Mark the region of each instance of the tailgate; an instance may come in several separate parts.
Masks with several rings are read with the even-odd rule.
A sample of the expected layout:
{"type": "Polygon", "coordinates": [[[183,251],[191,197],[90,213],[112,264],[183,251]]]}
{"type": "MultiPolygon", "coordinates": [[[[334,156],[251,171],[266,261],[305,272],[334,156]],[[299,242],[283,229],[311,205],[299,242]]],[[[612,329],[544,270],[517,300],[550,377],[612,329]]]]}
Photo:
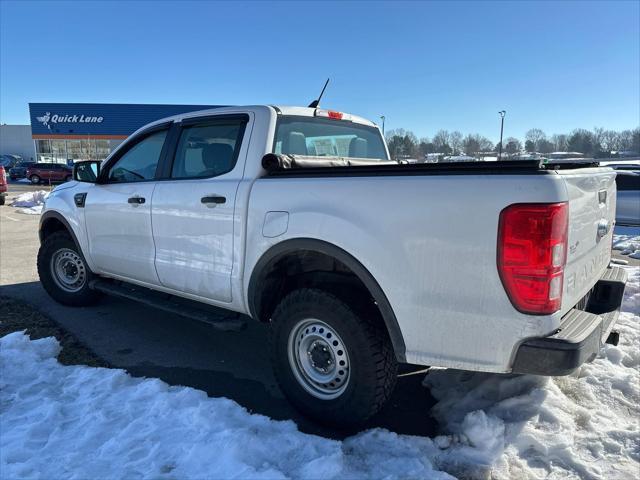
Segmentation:
{"type": "Polygon", "coordinates": [[[576,305],[592,288],[610,262],[611,254],[611,247],[616,208],[616,196],[615,173],[611,168],[600,167],[561,171],[557,172],[565,180],[569,201],[569,221],[567,261],[564,277],[564,292],[561,310],[563,315],[576,305]]]}

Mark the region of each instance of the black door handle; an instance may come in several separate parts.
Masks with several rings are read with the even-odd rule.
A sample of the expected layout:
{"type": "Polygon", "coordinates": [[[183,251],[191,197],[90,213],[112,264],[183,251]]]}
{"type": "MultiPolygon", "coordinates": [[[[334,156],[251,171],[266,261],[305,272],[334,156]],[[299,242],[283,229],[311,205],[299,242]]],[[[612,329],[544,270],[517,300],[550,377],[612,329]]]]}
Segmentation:
{"type": "Polygon", "coordinates": [[[205,196],[201,198],[201,203],[206,204],[222,204],[226,203],[226,198],[223,196],[205,196]]]}
{"type": "Polygon", "coordinates": [[[144,197],[135,196],[133,197],[128,198],[128,203],[131,204],[144,204],[146,200],[145,199],[144,197]]]}

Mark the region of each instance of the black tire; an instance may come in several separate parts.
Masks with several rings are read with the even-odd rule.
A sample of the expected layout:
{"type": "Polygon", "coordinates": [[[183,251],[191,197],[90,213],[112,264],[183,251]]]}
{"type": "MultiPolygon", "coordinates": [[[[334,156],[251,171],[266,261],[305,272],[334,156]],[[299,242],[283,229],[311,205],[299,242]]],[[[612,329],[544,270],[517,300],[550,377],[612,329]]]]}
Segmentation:
{"type": "Polygon", "coordinates": [[[72,306],[84,306],[94,304],[100,297],[100,293],[89,288],[89,283],[94,277],[86,264],[84,258],[73,240],[66,231],[58,231],[45,238],[40,247],[37,258],[37,266],[40,280],[44,288],[53,299],[62,304],[72,306]],[[78,289],[74,291],[61,287],[62,281],[55,278],[55,269],[52,265],[52,258],[64,251],[76,254],[68,253],[80,267],[84,280],[73,287],[78,289]]]}
{"type": "Polygon", "coordinates": [[[35,185],[36,185],[40,184],[41,180],[41,178],[37,175],[35,174],[30,177],[30,179],[31,183],[35,185]]]}
{"type": "MultiPolygon", "coordinates": [[[[281,389],[295,408],[318,422],[342,429],[348,429],[360,425],[380,410],[391,395],[397,379],[397,364],[390,340],[384,327],[372,316],[357,314],[351,307],[334,295],[318,289],[298,289],[286,296],[277,307],[272,317],[271,340],[271,353],[274,372],[281,389]],[[297,342],[297,335],[293,337],[295,331],[304,335],[304,327],[299,327],[305,319],[319,320],[335,331],[348,356],[348,374],[345,389],[335,398],[321,398],[309,392],[309,383],[302,380],[301,369],[294,366],[296,360],[290,361],[289,353],[298,351],[290,346],[290,341],[297,342]]],[[[337,370],[339,357],[333,363],[337,370]]]]}
{"type": "Polygon", "coordinates": [[[4,205],[5,203],[5,196],[1,194],[0,195],[0,206],[4,205]]]}

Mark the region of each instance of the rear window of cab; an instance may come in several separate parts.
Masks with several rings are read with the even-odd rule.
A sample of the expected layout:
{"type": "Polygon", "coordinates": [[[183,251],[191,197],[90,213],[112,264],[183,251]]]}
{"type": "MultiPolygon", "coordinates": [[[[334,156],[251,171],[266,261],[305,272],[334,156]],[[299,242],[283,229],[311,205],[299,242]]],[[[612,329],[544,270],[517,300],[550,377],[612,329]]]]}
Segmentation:
{"type": "Polygon", "coordinates": [[[379,130],[375,127],[359,124],[354,122],[315,117],[295,116],[280,116],[277,122],[273,153],[308,156],[361,158],[388,161],[386,150],[379,130]]]}

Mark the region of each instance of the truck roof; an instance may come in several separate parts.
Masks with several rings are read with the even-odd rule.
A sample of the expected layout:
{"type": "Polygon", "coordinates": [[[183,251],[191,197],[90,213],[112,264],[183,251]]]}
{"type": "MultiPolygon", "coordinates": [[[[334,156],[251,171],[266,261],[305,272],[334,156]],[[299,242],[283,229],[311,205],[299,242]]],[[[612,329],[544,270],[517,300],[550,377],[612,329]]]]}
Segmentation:
{"type": "MultiPolygon", "coordinates": [[[[280,113],[284,115],[306,116],[311,117],[315,117],[315,108],[292,106],[277,106],[273,105],[272,107],[276,109],[280,113]]],[[[376,124],[367,119],[349,113],[349,120],[359,124],[363,124],[371,126],[376,126],[376,124]]],[[[318,110],[333,110],[331,109],[326,109],[318,106],[318,110]]]]}
{"type": "MultiPolygon", "coordinates": [[[[220,107],[209,109],[193,111],[159,119],[144,126],[137,131],[145,129],[152,125],[159,124],[170,121],[177,121],[188,118],[195,118],[199,117],[219,114],[227,112],[231,113],[235,113],[241,110],[274,109],[279,115],[293,115],[298,116],[315,117],[315,110],[329,110],[322,108],[315,109],[307,107],[293,106],[265,105],[248,105],[246,106],[234,106],[220,107]]],[[[362,117],[341,112],[348,116],[348,120],[356,123],[375,127],[376,124],[362,117]]]]}

